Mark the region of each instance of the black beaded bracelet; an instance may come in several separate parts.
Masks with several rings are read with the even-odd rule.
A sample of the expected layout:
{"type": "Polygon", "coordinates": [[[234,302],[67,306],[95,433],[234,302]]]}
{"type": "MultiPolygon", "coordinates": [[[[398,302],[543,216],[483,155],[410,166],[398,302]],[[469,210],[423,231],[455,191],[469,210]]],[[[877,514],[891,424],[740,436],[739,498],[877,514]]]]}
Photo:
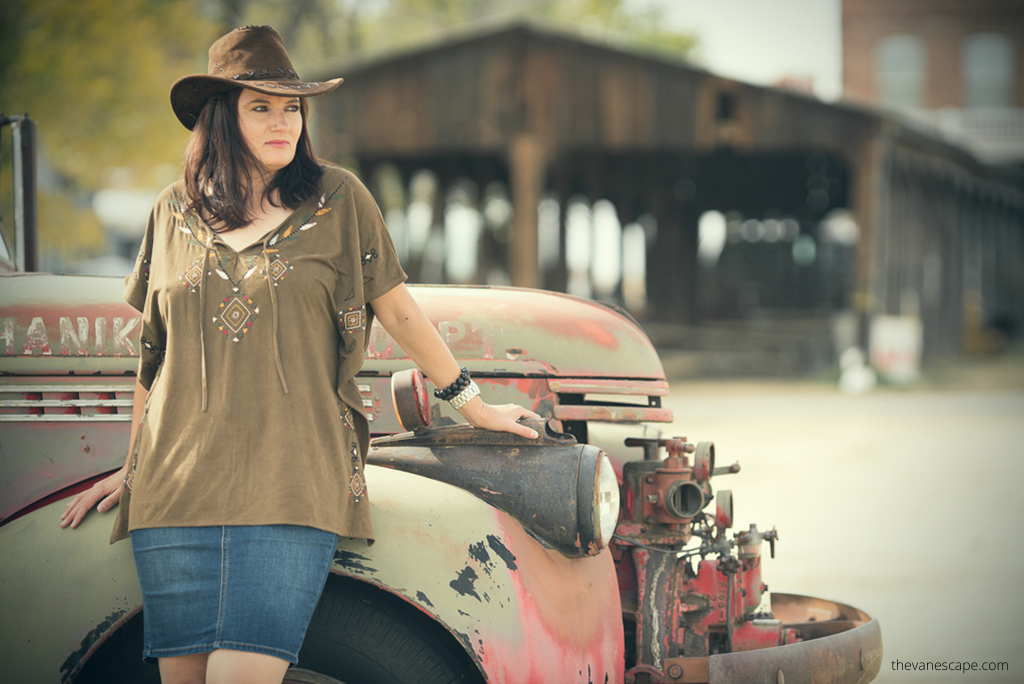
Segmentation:
{"type": "Polygon", "coordinates": [[[465,367],[460,367],[461,374],[456,380],[447,387],[442,389],[438,388],[433,391],[435,397],[444,401],[449,401],[462,392],[462,390],[469,386],[471,381],[468,369],[465,367]]]}

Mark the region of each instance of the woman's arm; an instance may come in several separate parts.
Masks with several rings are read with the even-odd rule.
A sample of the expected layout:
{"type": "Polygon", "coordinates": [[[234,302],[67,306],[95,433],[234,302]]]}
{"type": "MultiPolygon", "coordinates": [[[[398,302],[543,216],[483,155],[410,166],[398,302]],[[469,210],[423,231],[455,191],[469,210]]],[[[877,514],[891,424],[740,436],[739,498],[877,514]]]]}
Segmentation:
{"type": "Polygon", "coordinates": [[[148,395],[148,391],[138,380],[135,385],[128,456],[122,468],[96,483],[89,489],[76,495],[67,506],[61,517],[60,526],[75,528],[94,505],[100,513],[111,509],[120,499],[126,474],[127,474],[131,457],[131,451],[142,416],[148,395]]]}
{"type": "MultiPolygon", "coordinates": [[[[377,319],[419,368],[429,377],[436,387],[445,388],[460,376],[459,366],[437,331],[419,307],[403,283],[370,302],[377,319]]],[[[493,406],[485,403],[479,397],[475,397],[459,409],[460,414],[474,427],[510,432],[529,438],[537,438],[537,432],[516,422],[522,418],[541,418],[536,413],[514,404],[493,406]]]]}

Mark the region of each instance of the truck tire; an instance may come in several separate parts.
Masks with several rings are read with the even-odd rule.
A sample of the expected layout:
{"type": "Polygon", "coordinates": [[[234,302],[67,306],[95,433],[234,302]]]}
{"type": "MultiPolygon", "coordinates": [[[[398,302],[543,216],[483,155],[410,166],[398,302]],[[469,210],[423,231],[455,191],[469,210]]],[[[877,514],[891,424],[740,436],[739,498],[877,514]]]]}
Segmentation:
{"type": "MultiPolygon", "coordinates": [[[[328,582],[311,622],[296,667],[301,671],[293,678],[295,682],[358,684],[484,684],[479,673],[460,645],[450,635],[424,615],[420,617],[410,614],[417,609],[369,585],[333,576],[328,582]]],[[[74,684],[159,684],[159,667],[142,661],[142,615],[141,611],[109,637],[74,680],[74,684]]]]}
{"type": "Polygon", "coordinates": [[[346,684],[483,684],[478,671],[456,640],[426,615],[415,615],[416,609],[396,598],[363,583],[332,577],[326,587],[310,624],[296,667],[324,674],[346,684]]]}

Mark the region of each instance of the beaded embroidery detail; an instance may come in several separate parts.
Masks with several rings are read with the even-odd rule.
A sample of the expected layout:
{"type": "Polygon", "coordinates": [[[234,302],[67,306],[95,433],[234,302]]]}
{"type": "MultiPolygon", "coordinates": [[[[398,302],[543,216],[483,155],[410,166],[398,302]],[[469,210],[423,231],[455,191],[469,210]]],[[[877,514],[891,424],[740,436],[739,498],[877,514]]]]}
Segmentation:
{"type": "Polygon", "coordinates": [[[355,502],[359,503],[361,499],[365,494],[366,490],[365,481],[357,466],[356,466],[350,479],[349,488],[355,502]]]}
{"type": "Polygon", "coordinates": [[[140,252],[139,257],[139,265],[138,269],[135,273],[135,279],[138,280],[141,274],[142,279],[148,283],[150,275],[150,266],[151,262],[150,259],[146,258],[140,252]]]}
{"type": "Polygon", "coordinates": [[[341,417],[344,425],[350,432],[355,430],[355,426],[352,417],[352,413],[351,409],[347,406],[345,406],[341,417]]]}
{"type": "MultiPolygon", "coordinates": [[[[286,277],[293,267],[284,256],[278,254],[271,260],[269,268],[269,279],[275,287],[286,277]]],[[[260,273],[267,277],[266,269],[260,273]]]]}
{"type": "Polygon", "coordinates": [[[359,503],[361,499],[366,493],[366,485],[365,480],[360,470],[358,450],[358,446],[356,442],[351,442],[351,458],[353,465],[353,473],[350,478],[349,489],[356,503],[359,503]]]}
{"type": "Polygon", "coordinates": [[[204,266],[204,260],[201,258],[192,263],[185,272],[180,277],[181,282],[193,293],[198,293],[200,288],[204,266]]]}
{"type": "Polygon", "coordinates": [[[298,224],[298,228],[293,224],[290,225],[271,239],[269,243],[269,247],[274,247],[279,244],[295,238],[302,232],[310,229],[318,224],[311,220],[316,217],[321,216],[331,211],[333,207],[325,205],[334,201],[339,195],[344,183],[343,181],[329,195],[325,193],[320,196],[315,210],[306,214],[298,224]]]}
{"type": "MultiPolygon", "coordinates": [[[[280,252],[280,245],[317,225],[313,219],[331,211],[334,207],[326,206],[340,196],[344,181],[331,192],[322,194],[318,199],[314,208],[308,211],[297,225],[292,224],[274,236],[257,254],[246,256],[246,271],[237,281],[229,275],[229,270],[215,244],[212,249],[216,265],[207,275],[215,274],[232,285],[232,293],[224,298],[212,320],[223,334],[234,342],[239,342],[252,326],[260,310],[246,294],[240,291],[241,283],[257,271],[273,286],[278,286],[294,267],[280,252]],[[268,269],[259,269],[260,257],[265,251],[272,256],[268,269]]],[[[196,227],[196,216],[194,212],[184,212],[176,191],[172,195],[170,203],[177,228],[188,236],[187,242],[204,249],[208,247],[199,237],[196,227]]],[[[180,277],[181,282],[193,293],[199,293],[204,269],[208,268],[205,254],[189,266],[180,277]]],[[[354,327],[351,332],[365,328],[365,311],[361,311],[358,318],[349,319],[354,327]]]]}
{"type": "Polygon", "coordinates": [[[132,466],[126,475],[123,482],[124,488],[126,492],[130,493],[132,492],[134,477],[136,470],[138,454],[136,450],[133,456],[132,466]]]}
{"type": "Polygon", "coordinates": [[[356,306],[339,312],[339,319],[344,333],[354,333],[364,330],[366,326],[366,315],[364,306],[356,306]]]}
{"type": "Polygon", "coordinates": [[[231,337],[232,342],[239,342],[242,337],[252,326],[254,320],[259,313],[259,308],[255,306],[245,293],[237,293],[233,295],[225,297],[219,307],[217,316],[213,317],[213,322],[218,324],[218,329],[225,335],[231,337]]]}
{"type": "Polygon", "coordinates": [[[148,339],[144,333],[140,337],[140,344],[146,351],[150,359],[144,358],[142,362],[142,368],[147,371],[154,373],[158,370],[164,359],[166,350],[148,339]]]}
{"type": "Polygon", "coordinates": [[[363,265],[365,266],[373,260],[378,258],[378,256],[376,248],[373,248],[368,251],[364,253],[361,259],[363,265]]]}

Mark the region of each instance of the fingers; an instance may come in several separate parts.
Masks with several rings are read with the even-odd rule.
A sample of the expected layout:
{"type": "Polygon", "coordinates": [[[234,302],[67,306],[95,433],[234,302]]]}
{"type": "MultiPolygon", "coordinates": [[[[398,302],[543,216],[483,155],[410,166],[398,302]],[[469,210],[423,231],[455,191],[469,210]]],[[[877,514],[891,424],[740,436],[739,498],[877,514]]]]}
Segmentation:
{"type": "Polygon", "coordinates": [[[69,503],[61,516],[60,527],[75,527],[84,515],[83,510],[88,510],[94,502],[89,496],[94,492],[95,487],[75,496],[69,503]]]}
{"type": "Polygon", "coordinates": [[[65,528],[76,528],[91,509],[95,506],[98,511],[104,512],[110,509],[119,501],[121,494],[121,488],[115,475],[95,484],[89,490],[77,494],[67,505],[61,516],[60,527],[65,528]]]}
{"type": "Polygon", "coordinates": [[[535,439],[539,436],[536,431],[520,424],[514,423],[515,428],[510,428],[508,431],[530,439],[535,439]]]}
{"type": "Polygon", "coordinates": [[[510,419],[511,425],[499,428],[499,429],[531,439],[535,439],[539,436],[536,430],[524,425],[521,425],[518,421],[525,419],[539,419],[542,417],[529,410],[514,404],[509,404],[496,408],[510,419]]]}
{"type": "Polygon", "coordinates": [[[75,528],[83,518],[88,508],[80,505],[67,512],[65,517],[63,517],[60,525],[63,529],[68,527],[75,528]]]}
{"type": "Polygon", "coordinates": [[[103,512],[107,511],[119,502],[123,488],[118,487],[115,491],[103,499],[97,507],[97,511],[103,512]]]}
{"type": "Polygon", "coordinates": [[[467,404],[467,408],[472,408],[471,412],[467,410],[462,413],[472,425],[479,428],[511,433],[530,439],[538,438],[538,432],[528,426],[520,424],[518,421],[525,419],[534,420],[541,420],[542,416],[516,404],[490,405],[483,402],[479,402],[475,404],[467,404]]]}

